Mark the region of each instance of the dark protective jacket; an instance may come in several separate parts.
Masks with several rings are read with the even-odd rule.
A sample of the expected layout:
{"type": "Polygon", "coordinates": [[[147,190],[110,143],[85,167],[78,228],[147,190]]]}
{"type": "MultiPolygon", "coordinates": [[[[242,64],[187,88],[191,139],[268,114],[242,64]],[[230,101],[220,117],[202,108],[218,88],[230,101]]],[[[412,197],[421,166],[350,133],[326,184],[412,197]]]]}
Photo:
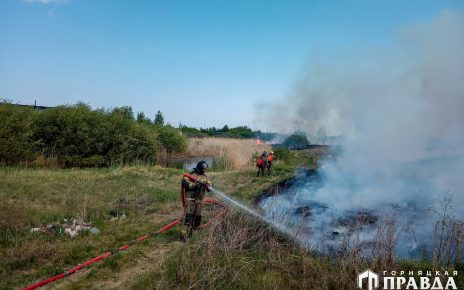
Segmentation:
{"type": "MultiPolygon", "coordinates": [[[[191,181],[188,177],[184,177],[182,181],[182,186],[184,187],[185,191],[185,197],[186,201],[190,201],[201,202],[204,198],[207,192],[211,191],[201,184],[191,181]]],[[[199,175],[194,171],[188,173],[199,180],[198,181],[202,182],[206,182],[210,184],[211,184],[206,174],[200,175],[199,175]]]]}

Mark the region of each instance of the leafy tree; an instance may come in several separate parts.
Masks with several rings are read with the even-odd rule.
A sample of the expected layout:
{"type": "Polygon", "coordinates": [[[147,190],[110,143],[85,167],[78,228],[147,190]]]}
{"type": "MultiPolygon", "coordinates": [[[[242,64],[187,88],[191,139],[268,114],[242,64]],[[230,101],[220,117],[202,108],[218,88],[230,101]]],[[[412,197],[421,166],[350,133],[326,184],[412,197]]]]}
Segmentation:
{"type": "Polygon", "coordinates": [[[288,149],[284,147],[274,147],[273,149],[276,160],[282,160],[286,162],[291,162],[294,157],[294,152],[293,152],[288,149]]]}
{"type": "Polygon", "coordinates": [[[165,125],[164,124],[164,117],[161,111],[158,110],[155,117],[154,121],[154,125],[161,126],[165,125]]]}
{"type": "Polygon", "coordinates": [[[283,145],[288,148],[291,149],[303,149],[309,145],[310,144],[305,133],[297,131],[293,133],[293,134],[289,136],[283,141],[283,145]]]}
{"type": "Polygon", "coordinates": [[[37,113],[33,108],[21,107],[6,103],[0,103],[0,162],[3,162],[7,164],[15,164],[20,162],[33,160],[36,155],[34,151],[36,143],[33,138],[33,133],[36,125],[35,122],[35,116],[37,113]]]}
{"type": "Polygon", "coordinates": [[[71,106],[60,106],[39,112],[31,108],[4,103],[0,103],[0,162],[7,164],[18,164],[32,161],[36,164],[49,164],[46,160],[54,160],[53,164],[69,167],[105,166],[138,162],[154,163],[160,149],[165,149],[168,153],[184,151],[186,147],[186,140],[179,130],[170,126],[155,126],[142,114],[137,115],[137,123],[134,119],[131,107],[122,107],[109,110],[101,109],[93,110],[87,105],[82,103],[71,106]]]}
{"type": "Polygon", "coordinates": [[[137,115],[136,121],[137,123],[152,124],[151,120],[147,117],[145,115],[143,112],[139,112],[137,115]]]}
{"type": "Polygon", "coordinates": [[[120,107],[115,107],[112,111],[113,114],[117,114],[121,115],[126,119],[130,120],[134,120],[134,115],[133,110],[131,106],[124,106],[120,107]]]}
{"type": "Polygon", "coordinates": [[[245,138],[253,138],[257,135],[251,129],[246,126],[237,126],[239,127],[231,128],[229,131],[229,133],[234,135],[238,137],[245,138]]]}
{"type": "Polygon", "coordinates": [[[189,137],[204,137],[208,136],[206,133],[202,132],[198,129],[192,127],[184,126],[186,125],[181,125],[179,128],[183,134],[189,137]]]}
{"type": "Polygon", "coordinates": [[[37,123],[37,129],[34,133],[34,138],[39,142],[41,153],[47,157],[54,157],[62,164],[66,166],[100,166],[105,165],[108,150],[111,145],[111,134],[116,131],[112,128],[115,123],[110,120],[116,118],[130,122],[123,114],[117,113],[106,114],[101,110],[93,110],[88,106],[84,104],[78,104],[73,106],[61,106],[47,110],[38,114],[37,123]]]}
{"type": "Polygon", "coordinates": [[[183,137],[180,131],[169,125],[164,126],[158,127],[157,131],[159,135],[162,148],[169,154],[175,152],[182,152],[186,149],[187,143],[185,137],[183,137]]]}

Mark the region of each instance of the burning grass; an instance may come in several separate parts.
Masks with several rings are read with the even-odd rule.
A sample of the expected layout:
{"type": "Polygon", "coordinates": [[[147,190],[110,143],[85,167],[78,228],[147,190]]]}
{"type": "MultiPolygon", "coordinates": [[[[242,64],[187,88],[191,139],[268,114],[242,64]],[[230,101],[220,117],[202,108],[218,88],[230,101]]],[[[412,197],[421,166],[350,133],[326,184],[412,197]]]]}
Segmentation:
{"type": "MultiPolygon", "coordinates": [[[[339,252],[332,256],[321,256],[317,253],[305,250],[292,240],[282,236],[272,229],[243,215],[231,212],[220,223],[216,223],[205,231],[197,233],[188,243],[179,245],[164,261],[161,272],[148,272],[136,278],[131,286],[134,289],[148,288],[155,289],[299,289],[356,289],[356,276],[368,268],[379,273],[395,270],[412,271],[432,270],[449,271],[457,269],[453,267],[435,267],[431,261],[394,260],[390,255],[384,255],[394,244],[393,238],[396,231],[391,229],[394,224],[387,222],[379,224],[379,231],[388,233],[377,247],[382,252],[374,258],[366,258],[357,246],[339,252]]],[[[461,275],[457,281],[458,289],[463,286],[464,281],[461,275]]]]}
{"type": "Polygon", "coordinates": [[[191,138],[188,140],[187,153],[192,156],[213,156],[215,157],[213,166],[218,169],[233,170],[246,170],[253,169],[255,166],[254,162],[252,158],[257,152],[260,153],[265,150],[268,151],[271,149],[270,145],[264,144],[258,145],[255,139],[216,138],[210,137],[212,138],[191,138]]]}

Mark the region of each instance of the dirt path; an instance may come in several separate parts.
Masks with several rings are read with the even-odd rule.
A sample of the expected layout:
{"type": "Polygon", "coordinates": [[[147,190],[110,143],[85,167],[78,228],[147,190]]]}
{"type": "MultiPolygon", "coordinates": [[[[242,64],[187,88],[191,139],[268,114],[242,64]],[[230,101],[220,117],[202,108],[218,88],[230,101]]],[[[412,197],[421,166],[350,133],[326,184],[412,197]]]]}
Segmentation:
{"type": "MultiPolygon", "coordinates": [[[[99,262],[92,264],[70,276],[50,284],[42,289],[126,289],[138,277],[149,272],[153,272],[162,271],[162,265],[169,252],[181,244],[176,239],[160,240],[151,238],[149,240],[130,246],[127,251],[120,252],[99,262]]],[[[181,211],[168,214],[152,214],[151,218],[158,223],[164,225],[180,217],[181,211]]],[[[177,231],[175,227],[169,231],[177,231]]]]}
{"type": "Polygon", "coordinates": [[[162,264],[170,251],[180,244],[176,241],[171,243],[157,244],[155,248],[144,245],[143,252],[137,256],[137,260],[130,261],[124,266],[117,271],[113,271],[102,267],[97,264],[91,266],[78,272],[71,276],[46,286],[42,289],[125,289],[138,277],[145,273],[157,271],[162,271],[162,264]]]}
{"type": "Polygon", "coordinates": [[[122,289],[126,288],[125,285],[129,285],[137,277],[145,273],[157,271],[162,271],[162,266],[165,259],[170,250],[171,250],[181,243],[176,241],[171,243],[161,244],[157,245],[156,249],[149,249],[143,253],[143,256],[137,260],[136,264],[125,268],[116,274],[114,278],[102,280],[95,284],[94,283],[94,287],[102,289],[122,289]]]}

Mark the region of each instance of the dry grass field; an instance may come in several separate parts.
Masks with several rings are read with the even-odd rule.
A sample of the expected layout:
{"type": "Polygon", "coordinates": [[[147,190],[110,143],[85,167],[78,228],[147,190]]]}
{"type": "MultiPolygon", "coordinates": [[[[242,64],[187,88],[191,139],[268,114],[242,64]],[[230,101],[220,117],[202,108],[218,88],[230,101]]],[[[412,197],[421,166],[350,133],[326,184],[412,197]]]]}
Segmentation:
{"type": "Polygon", "coordinates": [[[214,156],[215,158],[216,166],[228,170],[242,170],[253,169],[255,166],[254,162],[252,158],[257,152],[262,154],[262,151],[269,151],[272,146],[265,144],[257,144],[256,140],[252,139],[212,138],[190,138],[188,141],[187,154],[191,156],[214,156]]]}

